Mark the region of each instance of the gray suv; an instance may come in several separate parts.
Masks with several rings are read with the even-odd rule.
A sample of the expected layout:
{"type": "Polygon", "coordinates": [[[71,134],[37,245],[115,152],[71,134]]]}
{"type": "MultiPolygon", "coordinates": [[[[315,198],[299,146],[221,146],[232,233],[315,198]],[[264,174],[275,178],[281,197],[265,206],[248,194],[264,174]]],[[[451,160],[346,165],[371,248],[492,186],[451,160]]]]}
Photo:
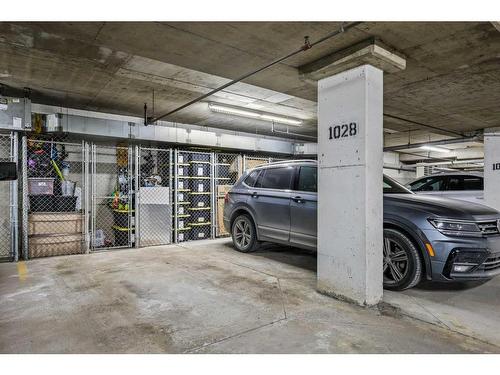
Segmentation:
{"type": "MultiPolygon", "coordinates": [[[[416,195],[385,175],[383,181],[384,203],[384,224],[383,271],[384,288],[402,290],[416,286],[422,278],[439,281],[476,280],[490,279],[500,273],[500,213],[490,207],[446,198],[416,195]]],[[[235,249],[242,252],[254,252],[263,241],[315,250],[317,241],[317,161],[288,161],[261,166],[246,172],[226,195],[224,210],[224,224],[230,231],[235,249]]]]}

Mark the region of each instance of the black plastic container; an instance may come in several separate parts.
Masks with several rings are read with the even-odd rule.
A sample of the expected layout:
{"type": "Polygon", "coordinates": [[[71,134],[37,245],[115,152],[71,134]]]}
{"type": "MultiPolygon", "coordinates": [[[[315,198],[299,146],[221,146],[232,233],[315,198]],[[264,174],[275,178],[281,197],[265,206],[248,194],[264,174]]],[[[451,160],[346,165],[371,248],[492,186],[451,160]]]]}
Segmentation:
{"type": "Polygon", "coordinates": [[[205,162],[210,162],[210,154],[206,153],[189,153],[188,156],[189,161],[194,162],[194,161],[205,162]]]}
{"type": "Polygon", "coordinates": [[[77,197],[75,196],[53,196],[53,211],[51,212],[69,212],[76,211],[76,205],[77,197]]]}
{"type": "Polygon", "coordinates": [[[54,196],[52,195],[29,195],[30,211],[33,212],[54,212],[54,196]]]}
{"type": "Polygon", "coordinates": [[[134,230],[132,229],[122,227],[114,226],[113,225],[114,239],[114,246],[128,246],[129,244],[129,232],[134,230]]]}
{"type": "Polygon", "coordinates": [[[210,206],[210,194],[201,194],[203,195],[195,194],[190,194],[189,196],[189,200],[191,203],[191,207],[194,208],[209,208],[210,206]]]}
{"type": "Polygon", "coordinates": [[[189,187],[193,193],[204,192],[210,192],[210,180],[208,179],[199,179],[195,177],[189,181],[189,187]]]}
{"type": "Polygon", "coordinates": [[[211,227],[210,223],[205,225],[192,225],[192,229],[189,233],[190,240],[196,240],[209,239],[211,235],[211,227]]]}
{"type": "Polygon", "coordinates": [[[190,166],[188,165],[179,165],[177,168],[177,173],[180,179],[181,178],[191,175],[190,174],[190,166]]]}
{"type": "Polygon", "coordinates": [[[191,175],[193,178],[200,177],[209,177],[210,175],[210,171],[211,167],[210,164],[208,164],[204,162],[200,162],[192,161],[191,163],[190,161],[191,171],[191,175]]]}
{"type": "Polygon", "coordinates": [[[126,210],[119,210],[113,209],[114,223],[115,226],[120,227],[127,228],[129,225],[129,212],[126,210]]]}
{"type": "Polygon", "coordinates": [[[210,222],[211,218],[211,211],[209,210],[201,210],[196,208],[192,208],[190,211],[190,215],[189,222],[192,223],[197,223],[201,224],[202,223],[206,223],[210,222]]]}

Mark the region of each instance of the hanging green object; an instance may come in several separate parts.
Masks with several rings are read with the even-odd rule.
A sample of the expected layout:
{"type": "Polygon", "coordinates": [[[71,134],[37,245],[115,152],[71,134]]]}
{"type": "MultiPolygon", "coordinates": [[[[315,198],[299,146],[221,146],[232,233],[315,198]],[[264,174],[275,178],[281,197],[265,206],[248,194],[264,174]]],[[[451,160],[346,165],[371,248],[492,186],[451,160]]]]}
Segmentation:
{"type": "Polygon", "coordinates": [[[60,181],[64,181],[64,178],[56,162],[52,159],[51,162],[56,172],[60,179],[60,181]]]}

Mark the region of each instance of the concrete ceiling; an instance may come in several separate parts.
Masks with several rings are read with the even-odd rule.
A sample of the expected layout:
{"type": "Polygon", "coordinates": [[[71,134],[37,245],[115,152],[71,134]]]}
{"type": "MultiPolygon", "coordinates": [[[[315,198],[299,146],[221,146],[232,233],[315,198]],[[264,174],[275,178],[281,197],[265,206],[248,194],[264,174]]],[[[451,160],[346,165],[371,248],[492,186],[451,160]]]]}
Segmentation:
{"type": "MultiPolygon", "coordinates": [[[[144,102],[151,108],[153,89],[155,94],[155,115],[173,109],[228,81],[299,48],[306,34],[313,41],[339,28],[340,23],[290,22],[248,22],[218,23],[212,22],[156,23],[97,22],[93,23],[0,23],[0,83],[16,88],[30,87],[35,101],[91,110],[142,116],[144,102]]],[[[439,128],[434,133],[446,131],[467,132],[500,125],[500,32],[490,23],[440,23],[366,22],[311,49],[225,90],[209,100],[303,119],[302,127],[290,127],[290,131],[306,135],[316,135],[316,85],[301,79],[298,68],[328,54],[374,36],[407,57],[406,71],[385,75],[384,95],[384,127],[398,132],[386,135],[386,142],[407,137],[401,133],[411,130],[413,134],[429,134],[429,128],[392,117],[398,117],[439,128]]],[[[191,106],[166,120],[267,134],[271,124],[232,116],[212,113],[205,102],[191,106]]]]}

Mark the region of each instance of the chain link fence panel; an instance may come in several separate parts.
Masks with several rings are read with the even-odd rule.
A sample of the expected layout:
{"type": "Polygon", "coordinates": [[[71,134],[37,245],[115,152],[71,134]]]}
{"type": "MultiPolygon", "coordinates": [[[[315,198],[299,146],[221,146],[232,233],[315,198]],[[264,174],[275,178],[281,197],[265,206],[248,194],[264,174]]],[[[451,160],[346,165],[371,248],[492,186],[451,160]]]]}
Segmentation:
{"type": "Polygon", "coordinates": [[[261,156],[245,154],[243,157],[243,171],[247,171],[247,170],[255,168],[261,165],[283,161],[291,160],[295,159],[292,156],[287,158],[274,156],[261,156]]]}
{"type": "Polygon", "coordinates": [[[92,144],[91,149],[91,216],[91,247],[93,251],[105,249],[134,247],[135,242],[135,214],[134,173],[133,150],[128,146],[109,146],[92,144]]]}
{"type": "Polygon", "coordinates": [[[215,209],[216,224],[215,233],[216,237],[229,236],[229,228],[225,228],[223,220],[224,199],[226,194],[237,181],[243,172],[243,159],[241,155],[228,153],[216,153],[215,156],[215,197],[216,202],[215,209]]]}
{"type": "Polygon", "coordinates": [[[267,164],[270,162],[268,157],[262,157],[256,156],[244,155],[243,158],[243,170],[246,171],[257,167],[261,165],[267,164]]]}
{"type": "MultiPolygon", "coordinates": [[[[0,242],[0,260],[14,260],[17,253],[16,245],[17,231],[17,186],[15,181],[0,181],[0,235],[2,240],[0,242]]],[[[11,162],[16,161],[15,154],[16,156],[15,148],[17,144],[14,139],[15,134],[0,134],[0,162],[11,162]]]]}
{"type": "Polygon", "coordinates": [[[22,229],[27,233],[28,258],[33,258],[60,255],[77,254],[85,252],[85,236],[86,232],[84,207],[86,194],[85,173],[85,154],[83,142],[78,143],[32,138],[27,138],[26,148],[22,150],[27,154],[22,158],[26,163],[24,170],[27,176],[23,179],[26,202],[24,208],[27,212],[27,221],[22,229]]]}
{"type": "Polygon", "coordinates": [[[213,210],[214,204],[214,172],[213,153],[203,152],[176,150],[175,157],[175,180],[174,185],[175,189],[174,202],[174,234],[176,242],[213,238],[214,234],[213,210]]]}
{"type": "Polygon", "coordinates": [[[148,246],[163,245],[170,244],[172,239],[172,182],[173,161],[171,149],[160,149],[154,148],[138,147],[137,150],[138,175],[136,180],[138,193],[137,222],[138,223],[137,246],[148,246]]]}

